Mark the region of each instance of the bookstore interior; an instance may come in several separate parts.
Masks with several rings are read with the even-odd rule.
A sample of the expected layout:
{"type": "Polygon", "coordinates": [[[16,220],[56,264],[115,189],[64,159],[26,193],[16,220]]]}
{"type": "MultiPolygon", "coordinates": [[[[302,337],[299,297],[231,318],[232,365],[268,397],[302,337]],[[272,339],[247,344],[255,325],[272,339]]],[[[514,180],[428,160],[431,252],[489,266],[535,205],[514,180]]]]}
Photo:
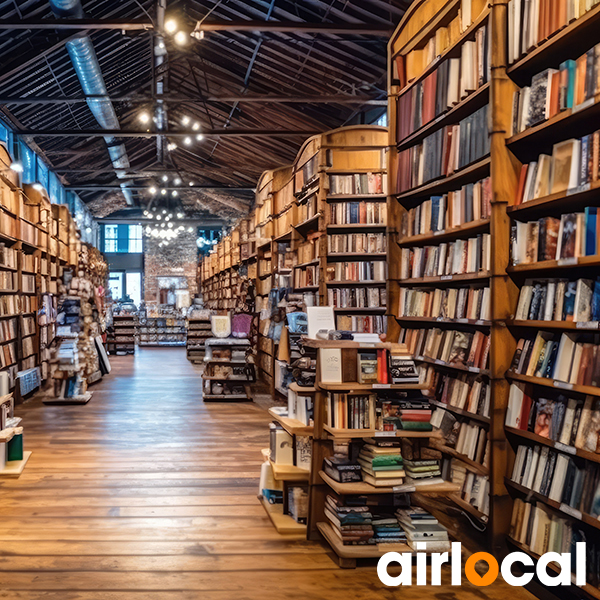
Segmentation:
{"type": "Polygon", "coordinates": [[[147,599],[262,599],[267,585],[289,598],[435,598],[600,599],[600,108],[600,0],[272,0],[140,1],[21,0],[0,3],[0,593],[7,598],[147,599]],[[455,560],[462,561],[465,576],[456,582],[455,560]]]}

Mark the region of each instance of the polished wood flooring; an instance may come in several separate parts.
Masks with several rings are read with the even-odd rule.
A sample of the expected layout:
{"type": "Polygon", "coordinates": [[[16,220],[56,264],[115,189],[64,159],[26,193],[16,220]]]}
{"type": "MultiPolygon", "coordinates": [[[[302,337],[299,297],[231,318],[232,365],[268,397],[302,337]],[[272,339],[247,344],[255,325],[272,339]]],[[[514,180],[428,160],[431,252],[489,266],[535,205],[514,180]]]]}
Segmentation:
{"type": "Polygon", "coordinates": [[[204,404],[201,400],[199,370],[186,361],[183,349],[139,349],[134,357],[111,357],[113,372],[93,387],[94,397],[87,406],[46,407],[35,399],[16,409],[24,419],[26,449],[34,452],[21,478],[0,481],[0,599],[32,600],[262,600],[266,598],[347,600],[406,599],[501,599],[509,592],[512,600],[534,597],[500,582],[491,587],[385,588],[378,580],[373,562],[354,570],[341,570],[325,544],[287,540],[275,531],[256,498],[260,465],[260,449],[268,444],[268,413],[255,404],[204,404]]]}

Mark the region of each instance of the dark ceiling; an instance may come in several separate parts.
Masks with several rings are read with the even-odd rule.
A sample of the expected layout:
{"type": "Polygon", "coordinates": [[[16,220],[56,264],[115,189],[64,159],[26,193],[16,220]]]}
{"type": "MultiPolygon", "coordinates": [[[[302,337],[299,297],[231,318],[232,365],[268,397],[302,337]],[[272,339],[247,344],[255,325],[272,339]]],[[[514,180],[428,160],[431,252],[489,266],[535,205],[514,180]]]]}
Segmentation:
{"type": "MultiPolygon", "coordinates": [[[[178,101],[167,102],[168,131],[161,144],[176,143],[178,148],[161,154],[155,138],[125,137],[124,141],[132,168],[126,180],[136,187],[134,201],[143,206],[151,199],[146,187],[160,184],[161,174],[180,178],[187,191],[179,193],[187,208],[231,218],[247,211],[253,199],[252,189],[262,171],[290,163],[307,136],[359,120],[364,111],[378,108],[347,99],[348,94],[381,101],[386,97],[386,34],[365,35],[368,26],[391,30],[399,21],[408,3],[400,0],[209,0],[167,3],[167,19],[173,15],[181,27],[193,28],[196,22],[238,24],[244,21],[278,22],[340,25],[353,28],[340,34],[321,32],[211,31],[201,40],[190,39],[185,47],[176,46],[171,35],[165,37],[168,56],[162,67],[156,67],[153,55],[154,30],[88,29],[122,130],[141,131],[140,111],[154,112],[153,88],[158,77],[164,76],[165,94],[178,101]],[[168,135],[188,130],[195,121],[208,136],[187,146],[181,137],[168,135]],[[267,95],[281,101],[256,101],[256,97],[267,95]],[[189,183],[214,189],[190,190],[189,183]],[[238,135],[249,128],[255,135],[238,135]],[[281,102],[282,96],[295,102],[281,102]],[[317,95],[329,97],[315,101],[317,95]],[[192,120],[184,126],[186,115],[192,120]],[[209,134],[217,130],[226,135],[209,134]]],[[[29,132],[27,139],[59,174],[66,185],[95,188],[76,190],[97,215],[106,215],[126,205],[102,135],[93,133],[100,129],[86,103],[56,101],[66,97],[82,99],[83,93],[64,44],[79,33],[73,29],[37,28],[25,29],[0,29],[0,109],[16,130],[29,132]],[[39,100],[25,103],[13,101],[29,97],[39,100]],[[34,133],[52,130],[53,136],[34,133]],[[82,130],[86,135],[71,135],[82,130]]],[[[86,18],[101,21],[151,22],[158,29],[156,2],[143,0],[83,1],[86,18]]],[[[0,0],[0,20],[55,19],[47,0],[0,0]]]]}

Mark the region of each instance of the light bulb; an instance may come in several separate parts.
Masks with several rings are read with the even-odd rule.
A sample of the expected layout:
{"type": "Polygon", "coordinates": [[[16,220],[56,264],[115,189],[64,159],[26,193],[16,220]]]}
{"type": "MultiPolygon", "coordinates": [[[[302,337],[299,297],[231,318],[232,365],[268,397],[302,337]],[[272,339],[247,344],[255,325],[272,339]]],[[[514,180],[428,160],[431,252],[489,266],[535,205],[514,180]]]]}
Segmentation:
{"type": "Polygon", "coordinates": [[[162,196],[166,195],[167,191],[167,190],[163,188],[162,190],[161,188],[161,195],[164,195],[162,196]]]}
{"type": "Polygon", "coordinates": [[[159,222],[161,220],[161,216],[159,214],[158,216],[157,214],[156,218],[159,222]]]}
{"type": "Polygon", "coordinates": [[[172,219],[173,218],[173,214],[171,213],[169,213],[168,216],[169,219],[172,219]]]}
{"type": "Polygon", "coordinates": [[[192,181],[190,181],[189,184],[190,187],[193,187],[194,186],[194,182],[192,181]]]}
{"type": "Polygon", "coordinates": [[[10,169],[18,173],[22,173],[24,169],[22,163],[18,162],[12,162],[10,166],[10,169]]]}
{"type": "Polygon", "coordinates": [[[200,126],[199,122],[194,122],[192,129],[195,131],[199,130],[200,126]]]}
{"type": "Polygon", "coordinates": [[[202,141],[204,139],[204,135],[200,134],[196,135],[196,140],[198,141],[202,141]]]}
{"type": "Polygon", "coordinates": [[[189,233],[193,232],[193,227],[189,227],[188,230],[188,232],[191,232],[189,233]]]}
{"type": "Polygon", "coordinates": [[[179,196],[178,195],[178,192],[175,190],[172,191],[172,196],[175,197],[179,196]]]}
{"type": "Polygon", "coordinates": [[[157,191],[156,187],[152,186],[149,188],[149,192],[154,195],[157,191]]]}
{"type": "Polygon", "coordinates": [[[177,29],[177,22],[173,19],[168,19],[165,23],[165,31],[168,33],[174,33],[177,29]]]}
{"type": "Polygon", "coordinates": [[[139,114],[139,120],[144,124],[146,124],[150,122],[151,118],[150,114],[146,111],[144,111],[139,114]]]}
{"type": "Polygon", "coordinates": [[[174,40],[178,45],[182,46],[187,44],[189,36],[185,32],[181,31],[180,31],[175,34],[174,39],[174,40]]]}
{"type": "Polygon", "coordinates": [[[172,223],[168,223],[168,227],[171,228],[173,227],[173,224],[172,223]]]}
{"type": "Polygon", "coordinates": [[[184,217],[184,214],[180,212],[178,214],[177,212],[177,216],[180,220],[181,219],[184,217]]]}
{"type": "Polygon", "coordinates": [[[167,214],[167,210],[165,209],[163,209],[162,212],[163,215],[167,214]]]}
{"type": "Polygon", "coordinates": [[[176,185],[181,185],[182,181],[179,177],[175,178],[174,183],[176,185]]]}
{"type": "Polygon", "coordinates": [[[42,185],[38,183],[34,183],[32,187],[33,187],[33,189],[37,191],[41,191],[43,190],[43,186],[42,185]]]}
{"type": "Polygon", "coordinates": [[[190,118],[188,116],[184,116],[181,121],[184,126],[185,126],[189,125],[190,121],[190,118]]]}
{"type": "Polygon", "coordinates": [[[177,144],[173,143],[169,143],[167,146],[167,148],[169,151],[173,151],[173,150],[177,149],[177,144]]]}
{"type": "Polygon", "coordinates": [[[184,143],[185,145],[189,145],[193,142],[192,141],[191,137],[188,136],[184,138],[184,143]]]}
{"type": "Polygon", "coordinates": [[[168,180],[168,176],[167,175],[163,175],[162,177],[162,181],[165,182],[169,181],[168,180]]]}

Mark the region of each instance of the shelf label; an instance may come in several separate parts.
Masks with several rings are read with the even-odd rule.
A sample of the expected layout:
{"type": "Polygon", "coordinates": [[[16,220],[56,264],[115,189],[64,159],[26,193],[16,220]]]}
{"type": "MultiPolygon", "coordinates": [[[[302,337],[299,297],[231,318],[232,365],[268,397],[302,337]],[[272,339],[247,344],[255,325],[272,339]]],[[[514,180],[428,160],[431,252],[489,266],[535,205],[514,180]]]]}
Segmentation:
{"type": "Polygon", "coordinates": [[[396,431],[376,431],[374,437],[378,438],[382,437],[380,438],[396,437],[396,431]]]}
{"type": "Polygon", "coordinates": [[[433,235],[435,236],[442,235],[446,233],[445,230],[438,230],[440,231],[435,231],[433,235]]]}
{"type": "Polygon", "coordinates": [[[558,260],[558,266],[570,266],[577,265],[578,263],[578,258],[576,257],[569,257],[571,258],[566,258],[558,260]]]}
{"type": "Polygon", "coordinates": [[[465,318],[461,318],[456,320],[457,323],[463,323],[468,324],[469,320],[465,318]]]}
{"type": "Polygon", "coordinates": [[[581,520],[582,518],[582,512],[573,508],[567,504],[561,503],[560,508],[561,511],[577,519],[581,520]]]}
{"type": "Polygon", "coordinates": [[[559,389],[572,390],[573,388],[573,384],[560,381],[554,381],[554,387],[561,388],[559,389]]]}
{"type": "Polygon", "coordinates": [[[376,343],[370,343],[362,342],[360,343],[359,344],[359,348],[374,348],[376,347],[376,343]]]}
{"type": "Polygon", "coordinates": [[[481,369],[479,368],[472,367],[468,367],[468,370],[471,372],[476,373],[480,373],[481,369]]]}
{"type": "Polygon", "coordinates": [[[554,447],[558,450],[568,454],[575,455],[576,455],[576,449],[575,447],[566,445],[559,442],[555,442],[554,447]]]}
{"type": "Polygon", "coordinates": [[[391,389],[391,384],[383,384],[379,383],[377,384],[373,384],[372,387],[374,389],[391,389]]]}
{"type": "Polygon", "coordinates": [[[435,359],[435,364],[440,365],[445,365],[445,362],[439,359],[435,359]]]}
{"type": "Polygon", "coordinates": [[[450,281],[454,278],[453,277],[452,275],[443,275],[445,276],[441,276],[440,280],[443,281],[450,281]]]}
{"type": "Polygon", "coordinates": [[[576,328],[579,329],[596,329],[600,328],[600,322],[577,322],[576,324],[576,328]]]}

